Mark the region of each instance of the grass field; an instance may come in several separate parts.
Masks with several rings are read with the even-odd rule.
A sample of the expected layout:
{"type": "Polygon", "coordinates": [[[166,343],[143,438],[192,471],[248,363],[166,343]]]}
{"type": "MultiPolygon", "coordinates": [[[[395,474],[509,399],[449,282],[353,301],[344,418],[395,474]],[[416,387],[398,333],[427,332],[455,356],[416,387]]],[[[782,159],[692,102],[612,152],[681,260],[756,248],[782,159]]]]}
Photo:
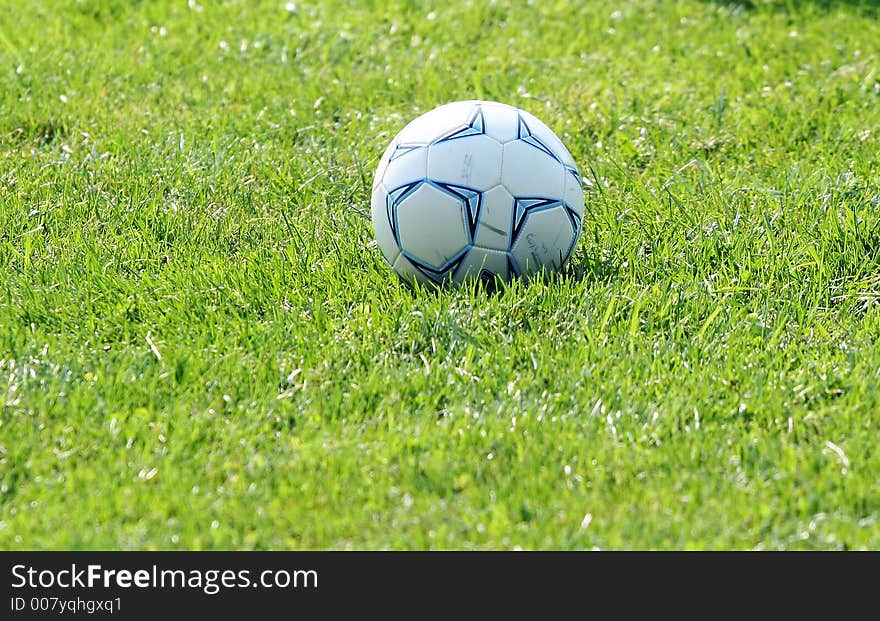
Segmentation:
{"type": "Polygon", "coordinates": [[[529,549],[538,548],[855,549],[880,547],[880,38],[878,2],[413,2],[0,0],[0,420],[0,549],[88,548],[529,549]],[[386,144],[411,118],[443,102],[474,98],[504,101],[534,112],[561,136],[592,183],[581,241],[564,276],[510,286],[499,292],[410,290],[396,279],[373,244],[368,202],[373,170],[386,144]]]}

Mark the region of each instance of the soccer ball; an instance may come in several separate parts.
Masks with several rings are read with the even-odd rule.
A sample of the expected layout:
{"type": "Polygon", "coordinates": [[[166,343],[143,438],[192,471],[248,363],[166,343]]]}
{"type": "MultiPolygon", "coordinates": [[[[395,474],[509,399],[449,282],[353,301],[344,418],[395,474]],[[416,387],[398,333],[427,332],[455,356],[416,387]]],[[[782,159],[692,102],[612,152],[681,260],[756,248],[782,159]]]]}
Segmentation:
{"type": "Polygon", "coordinates": [[[558,271],[571,255],[581,231],[584,201],[580,172],[565,145],[546,125],[526,111],[500,103],[481,101],[463,101],[443,105],[413,120],[393,139],[381,159],[374,178],[371,200],[372,222],[378,245],[386,261],[402,279],[435,286],[449,282],[460,284],[472,279],[493,280],[496,276],[506,281],[517,276],[528,277],[543,271],[558,271]]]}

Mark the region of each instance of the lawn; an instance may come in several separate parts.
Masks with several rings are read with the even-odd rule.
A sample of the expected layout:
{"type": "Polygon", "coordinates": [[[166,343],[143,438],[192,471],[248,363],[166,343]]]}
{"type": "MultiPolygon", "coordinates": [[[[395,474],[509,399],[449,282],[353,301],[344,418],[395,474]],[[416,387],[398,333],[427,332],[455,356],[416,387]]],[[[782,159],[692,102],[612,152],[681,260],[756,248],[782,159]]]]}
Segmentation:
{"type": "Polygon", "coordinates": [[[0,373],[0,549],[803,549],[880,548],[880,27],[877,1],[473,2],[0,0],[0,373]],[[476,98],[508,102],[538,115],[562,138],[592,185],[587,195],[583,235],[564,274],[512,285],[498,291],[410,289],[395,277],[374,245],[369,213],[371,177],[385,145],[410,119],[444,102],[476,98]]]}

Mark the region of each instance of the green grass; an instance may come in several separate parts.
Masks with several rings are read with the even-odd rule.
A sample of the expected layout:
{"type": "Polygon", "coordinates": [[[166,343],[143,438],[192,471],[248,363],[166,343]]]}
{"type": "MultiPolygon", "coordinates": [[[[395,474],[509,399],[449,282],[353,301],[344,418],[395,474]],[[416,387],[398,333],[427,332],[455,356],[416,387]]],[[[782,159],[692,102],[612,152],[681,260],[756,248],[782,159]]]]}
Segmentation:
{"type": "Polygon", "coordinates": [[[877,2],[549,2],[295,2],[172,2],[0,0],[0,203],[0,549],[92,548],[527,548],[877,548],[880,544],[880,108],[877,2]],[[411,290],[397,281],[372,243],[368,196],[373,170],[385,145],[408,120],[443,102],[469,98],[496,99],[532,110],[558,133],[595,186],[588,198],[584,232],[568,270],[559,278],[510,285],[500,292],[411,290]]]}

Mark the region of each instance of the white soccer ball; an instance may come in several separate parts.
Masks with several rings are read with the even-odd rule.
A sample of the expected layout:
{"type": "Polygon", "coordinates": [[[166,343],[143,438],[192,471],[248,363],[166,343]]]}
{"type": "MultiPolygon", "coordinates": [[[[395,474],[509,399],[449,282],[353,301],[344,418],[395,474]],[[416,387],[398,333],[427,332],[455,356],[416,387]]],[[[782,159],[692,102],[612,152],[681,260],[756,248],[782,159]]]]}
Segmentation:
{"type": "Polygon", "coordinates": [[[579,169],[563,143],[545,124],[527,112],[505,104],[483,101],[464,101],[443,105],[413,120],[391,142],[381,159],[374,178],[371,201],[372,222],[378,245],[386,261],[404,280],[436,285],[451,282],[459,284],[472,279],[527,277],[542,271],[558,271],[572,253],[581,231],[584,208],[584,197],[579,169]]]}

